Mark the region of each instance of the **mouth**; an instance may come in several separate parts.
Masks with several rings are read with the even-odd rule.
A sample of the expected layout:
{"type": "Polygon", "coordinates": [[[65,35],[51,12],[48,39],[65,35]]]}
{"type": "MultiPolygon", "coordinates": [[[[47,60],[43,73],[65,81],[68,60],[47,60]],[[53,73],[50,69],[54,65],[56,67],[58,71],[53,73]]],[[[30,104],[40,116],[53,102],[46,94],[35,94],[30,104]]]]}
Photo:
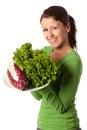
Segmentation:
{"type": "Polygon", "coordinates": [[[56,38],[53,38],[48,40],[51,42],[57,41],[56,40],[56,38]]]}

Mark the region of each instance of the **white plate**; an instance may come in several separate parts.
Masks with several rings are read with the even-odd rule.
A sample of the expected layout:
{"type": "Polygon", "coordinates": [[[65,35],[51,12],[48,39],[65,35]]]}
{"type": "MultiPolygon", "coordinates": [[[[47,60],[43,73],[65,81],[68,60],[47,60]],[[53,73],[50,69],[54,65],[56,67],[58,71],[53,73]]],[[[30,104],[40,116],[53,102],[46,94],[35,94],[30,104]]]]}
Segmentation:
{"type": "Polygon", "coordinates": [[[49,83],[45,84],[44,86],[42,86],[35,88],[29,89],[29,91],[36,91],[44,88],[48,86],[50,84],[49,83]]]}
{"type": "MultiPolygon", "coordinates": [[[[4,74],[3,80],[4,84],[10,88],[14,88],[14,89],[22,91],[22,90],[18,89],[11,84],[8,78],[7,73],[5,76],[4,74]]],[[[48,83],[43,86],[37,87],[38,88],[33,88],[31,89],[32,88],[24,90],[23,91],[36,91],[44,88],[48,86],[50,84],[48,83]]]]}

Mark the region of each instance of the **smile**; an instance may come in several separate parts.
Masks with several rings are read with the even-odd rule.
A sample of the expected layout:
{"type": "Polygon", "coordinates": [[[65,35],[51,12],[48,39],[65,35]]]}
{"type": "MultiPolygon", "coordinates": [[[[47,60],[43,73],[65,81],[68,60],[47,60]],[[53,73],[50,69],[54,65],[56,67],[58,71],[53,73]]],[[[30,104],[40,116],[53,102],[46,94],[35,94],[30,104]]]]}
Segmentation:
{"type": "Polygon", "coordinates": [[[51,39],[49,39],[51,43],[52,42],[56,40],[56,38],[55,38],[51,39]]]}

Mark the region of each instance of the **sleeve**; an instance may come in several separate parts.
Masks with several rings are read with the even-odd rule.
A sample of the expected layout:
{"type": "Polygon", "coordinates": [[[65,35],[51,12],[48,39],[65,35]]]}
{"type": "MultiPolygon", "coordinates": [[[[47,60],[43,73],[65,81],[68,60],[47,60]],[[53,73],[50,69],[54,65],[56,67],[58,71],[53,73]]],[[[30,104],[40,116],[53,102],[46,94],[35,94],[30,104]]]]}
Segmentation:
{"type": "Polygon", "coordinates": [[[31,91],[32,96],[37,100],[40,100],[42,97],[42,95],[37,91],[31,91]]]}
{"type": "Polygon", "coordinates": [[[49,90],[51,89],[48,87],[43,89],[39,91],[42,95],[44,99],[50,105],[59,113],[63,113],[72,103],[75,99],[75,97],[77,90],[80,79],[81,73],[81,69],[82,69],[80,65],[79,64],[79,68],[78,65],[72,64],[74,65],[69,65],[69,67],[65,67],[67,68],[63,71],[62,79],[60,85],[60,89],[57,94],[49,90]]]}

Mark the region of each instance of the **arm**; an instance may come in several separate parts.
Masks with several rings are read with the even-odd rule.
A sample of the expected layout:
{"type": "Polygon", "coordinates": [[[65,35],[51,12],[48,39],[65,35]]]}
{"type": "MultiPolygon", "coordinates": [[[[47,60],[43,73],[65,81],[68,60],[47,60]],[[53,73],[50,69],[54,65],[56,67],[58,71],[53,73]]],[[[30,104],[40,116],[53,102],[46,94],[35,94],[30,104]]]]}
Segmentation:
{"type": "Polygon", "coordinates": [[[31,93],[34,98],[38,100],[39,100],[43,97],[42,96],[38,91],[32,91],[31,93]]]}
{"type": "MultiPolygon", "coordinates": [[[[82,69],[80,65],[80,64],[76,64],[78,65],[74,64],[73,65],[71,64],[69,65],[64,69],[61,80],[60,89],[57,94],[51,91],[50,90],[50,86],[41,90],[39,90],[40,94],[42,94],[43,97],[46,102],[50,104],[48,105],[50,105],[59,113],[63,113],[72,103],[74,101],[78,86],[80,79],[81,73],[81,69],[82,69]],[[79,67],[77,66],[79,65],[79,67]]],[[[52,85],[51,87],[53,87],[52,85]]]]}

